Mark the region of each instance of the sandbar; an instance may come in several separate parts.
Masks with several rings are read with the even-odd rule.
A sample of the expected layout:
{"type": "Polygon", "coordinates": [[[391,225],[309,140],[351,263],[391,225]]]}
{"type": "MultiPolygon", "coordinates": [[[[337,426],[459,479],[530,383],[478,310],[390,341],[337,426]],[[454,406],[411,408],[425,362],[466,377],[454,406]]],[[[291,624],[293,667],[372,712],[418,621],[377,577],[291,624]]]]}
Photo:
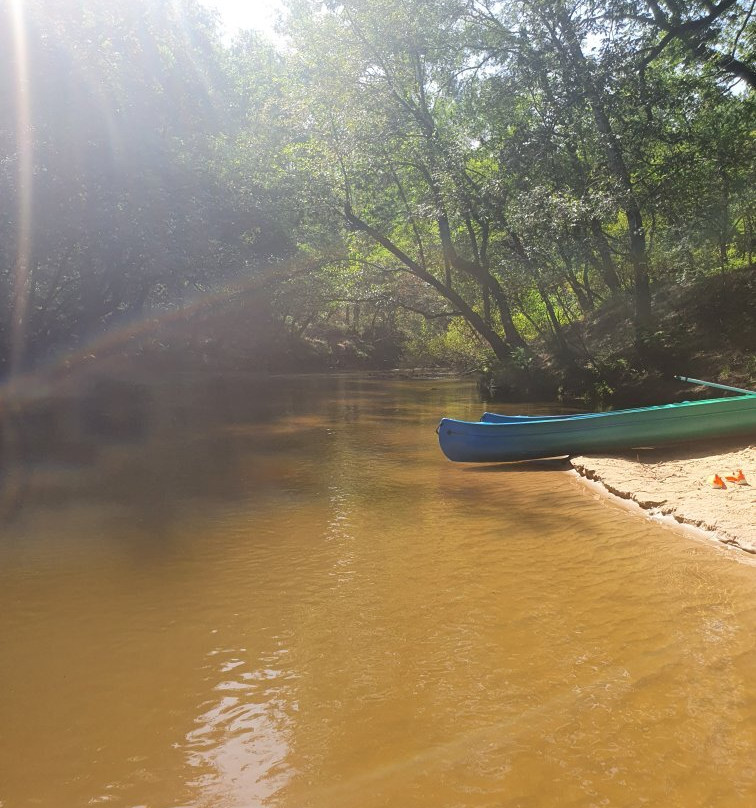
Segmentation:
{"type": "Polygon", "coordinates": [[[675,522],[702,530],[715,540],[756,555],[756,445],[735,441],[719,441],[694,442],[666,447],[642,448],[608,454],[571,457],[571,463],[579,475],[597,483],[612,495],[635,502],[651,515],[671,517],[675,522]],[[742,469],[747,484],[736,484],[724,478],[742,469]],[[724,480],[725,488],[714,488],[710,480],[716,473],[724,480]]]}

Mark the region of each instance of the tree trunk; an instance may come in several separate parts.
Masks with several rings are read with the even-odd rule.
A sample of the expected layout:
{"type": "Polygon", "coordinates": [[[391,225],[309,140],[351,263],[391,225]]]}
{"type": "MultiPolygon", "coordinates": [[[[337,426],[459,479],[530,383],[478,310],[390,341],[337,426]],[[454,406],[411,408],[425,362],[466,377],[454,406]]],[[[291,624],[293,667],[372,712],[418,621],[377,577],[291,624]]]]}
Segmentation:
{"type": "Polygon", "coordinates": [[[432,287],[455,307],[473,329],[477,333],[488,343],[498,360],[503,364],[511,361],[511,348],[491,326],[456,292],[405,253],[389,239],[362,220],[347,208],[343,213],[350,226],[365,233],[396,257],[410,273],[432,287]]]}
{"type": "Polygon", "coordinates": [[[566,280],[576,298],[580,310],[584,315],[589,313],[593,310],[592,299],[589,288],[583,288],[575,273],[571,256],[566,253],[561,244],[557,244],[557,248],[564,264],[564,271],[566,280]]]}
{"type": "Polygon", "coordinates": [[[537,288],[545,306],[547,314],[557,346],[562,351],[566,353],[567,347],[558,318],[548,293],[540,281],[537,281],[537,288]]]}
{"type": "Polygon", "coordinates": [[[563,6],[559,4],[556,14],[556,18],[563,35],[569,58],[579,83],[588,100],[601,141],[609,170],[621,187],[624,197],[624,211],[627,219],[629,234],[630,261],[633,268],[636,335],[640,337],[649,328],[651,317],[651,304],[645,229],[640,207],[636,198],[631,177],[616,135],[613,129],[599,92],[592,77],[590,67],[582,50],[570,18],[563,6]]]}
{"type": "MultiPolygon", "coordinates": [[[[621,291],[621,283],[613,261],[610,248],[600,223],[595,217],[591,222],[591,228],[593,236],[593,241],[599,256],[599,260],[595,262],[596,267],[612,295],[618,295],[621,291]]],[[[589,250],[590,257],[593,257],[589,250]]]]}
{"type": "Polygon", "coordinates": [[[438,227],[445,258],[452,267],[469,275],[474,278],[484,287],[488,289],[495,302],[497,307],[507,343],[514,347],[525,348],[526,344],[514,323],[508,297],[495,277],[483,266],[476,262],[467,260],[458,254],[452,242],[449,224],[444,214],[438,217],[438,227]]]}

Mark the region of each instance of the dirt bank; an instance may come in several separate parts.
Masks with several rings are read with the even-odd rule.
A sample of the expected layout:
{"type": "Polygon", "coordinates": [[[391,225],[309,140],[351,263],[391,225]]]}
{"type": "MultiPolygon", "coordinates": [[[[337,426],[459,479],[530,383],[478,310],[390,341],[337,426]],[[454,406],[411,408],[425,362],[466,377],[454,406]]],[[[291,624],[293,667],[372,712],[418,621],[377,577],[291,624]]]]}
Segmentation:
{"type": "Polygon", "coordinates": [[[741,442],[724,442],[720,440],[664,448],[640,449],[619,453],[571,458],[573,467],[585,478],[598,482],[611,494],[634,501],[653,515],[668,515],[680,523],[700,528],[717,540],[756,555],[756,445],[745,445],[741,442]],[[740,485],[724,480],[726,488],[713,488],[709,479],[716,474],[723,478],[741,469],[748,484],[740,485]]]}

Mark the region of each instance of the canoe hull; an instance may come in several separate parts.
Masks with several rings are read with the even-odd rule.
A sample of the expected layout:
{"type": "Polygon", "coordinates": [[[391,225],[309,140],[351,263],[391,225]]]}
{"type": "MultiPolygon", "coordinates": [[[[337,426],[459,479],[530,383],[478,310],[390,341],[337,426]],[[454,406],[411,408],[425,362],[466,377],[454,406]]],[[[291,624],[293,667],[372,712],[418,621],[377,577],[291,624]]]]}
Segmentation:
{"type": "Polygon", "coordinates": [[[445,418],[439,424],[438,432],[441,449],[449,459],[458,462],[507,462],[657,445],[683,441],[738,435],[756,435],[756,395],[690,402],[581,416],[519,418],[515,420],[468,422],[445,418]]]}

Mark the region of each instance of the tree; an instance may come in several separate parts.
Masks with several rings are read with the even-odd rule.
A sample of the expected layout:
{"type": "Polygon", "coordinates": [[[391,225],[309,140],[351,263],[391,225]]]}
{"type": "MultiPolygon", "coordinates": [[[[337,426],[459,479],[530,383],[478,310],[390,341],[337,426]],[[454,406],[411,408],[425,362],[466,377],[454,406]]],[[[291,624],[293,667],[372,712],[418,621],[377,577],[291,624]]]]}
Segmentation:
{"type": "Polygon", "coordinates": [[[6,342],[0,358],[16,370],[63,346],[71,346],[126,319],[138,318],[152,307],[180,306],[187,296],[239,277],[255,263],[287,249],[268,197],[249,185],[233,195],[226,182],[229,161],[224,139],[239,128],[237,100],[227,54],[219,40],[214,19],[192,0],[169,4],[156,0],[136,0],[125,5],[93,0],[75,6],[58,0],[27,0],[17,26],[4,25],[0,139],[9,158],[0,166],[8,193],[3,196],[0,239],[3,283],[14,290],[1,317],[6,342]]]}
{"type": "Polygon", "coordinates": [[[418,4],[412,8],[387,0],[380,4],[355,2],[337,6],[327,18],[312,13],[307,5],[298,5],[295,26],[296,70],[302,78],[302,93],[308,121],[308,173],[316,176],[321,194],[319,204],[339,212],[352,235],[350,245],[366,259],[399,269],[423,281],[450,304],[492,348],[501,361],[507,361],[511,349],[525,344],[514,322],[507,292],[490,266],[488,254],[492,223],[480,200],[476,179],[467,162],[476,149],[459,117],[460,74],[465,70],[466,51],[458,35],[463,7],[455,2],[418,4]],[[497,324],[483,310],[484,298],[495,302],[497,324]],[[320,48],[328,41],[328,59],[320,48]]]}
{"type": "Polygon", "coordinates": [[[640,10],[637,3],[622,2],[610,4],[610,14],[616,18],[628,20],[639,25],[644,33],[641,52],[643,65],[648,65],[662,54],[664,50],[674,42],[679,42],[695,59],[756,88],[756,69],[753,64],[756,30],[755,5],[747,0],[720,0],[716,2],[697,0],[682,3],[677,0],[644,0],[644,10],[640,10]]]}

